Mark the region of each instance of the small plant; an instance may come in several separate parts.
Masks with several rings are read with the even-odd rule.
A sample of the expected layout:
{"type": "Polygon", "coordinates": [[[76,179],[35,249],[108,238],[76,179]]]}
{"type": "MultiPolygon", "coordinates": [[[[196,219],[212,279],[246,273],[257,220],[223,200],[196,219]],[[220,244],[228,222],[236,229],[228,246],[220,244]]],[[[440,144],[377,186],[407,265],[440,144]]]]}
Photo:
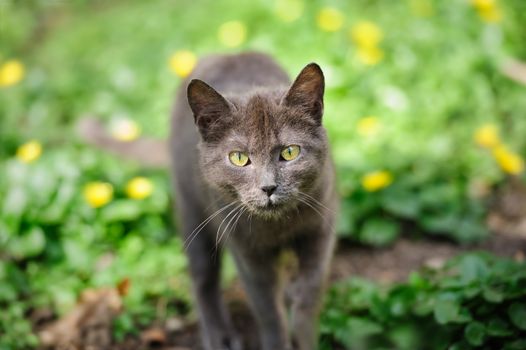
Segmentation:
{"type": "Polygon", "coordinates": [[[441,269],[412,273],[408,282],[387,288],[383,288],[373,283],[356,279],[336,284],[329,292],[321,323],[322,349],[329,349],[337,343],[348,349],[430,349],[447,349],[451,350],[470,349],[526,349],[526,264],[500,258],[486,254],[471,253],[451,260],[441,269]]]}

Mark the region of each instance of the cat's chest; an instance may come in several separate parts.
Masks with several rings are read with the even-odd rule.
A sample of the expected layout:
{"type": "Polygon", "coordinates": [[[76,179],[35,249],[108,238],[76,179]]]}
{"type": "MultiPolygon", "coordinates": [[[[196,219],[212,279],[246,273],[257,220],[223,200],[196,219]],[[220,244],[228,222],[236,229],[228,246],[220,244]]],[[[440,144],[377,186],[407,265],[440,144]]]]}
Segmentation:
{"type": "Polygon", "coordinates": [[[319,225],[321,218],[314,213],[306,210],[296,212],[280,220],[267,220],[249,215],[244,215],[240,217],[235,226],[229,229],[229,241],[224,241],[228,245],[229,242],[247,248],[256,250],[275,247],[286,247],[292,244],[293,245],[296,238],[302,235],[315,233],[316,229],[319,225]]]}

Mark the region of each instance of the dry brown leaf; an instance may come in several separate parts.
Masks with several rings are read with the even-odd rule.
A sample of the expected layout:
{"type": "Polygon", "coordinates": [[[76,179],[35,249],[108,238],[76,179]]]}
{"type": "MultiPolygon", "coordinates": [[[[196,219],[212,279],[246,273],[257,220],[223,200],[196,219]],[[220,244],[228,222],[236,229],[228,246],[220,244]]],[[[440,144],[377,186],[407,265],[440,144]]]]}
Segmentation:
{"type": "Polygon", "coordinates": [[[130,286],[130,282],[129,278],[125,278],[117,284],[117,289],[119,293],[120,296],[125,296],[128,294],[130,286]]]}
{"type": "Polygon", "coordinates": [[[43,346],[66,349],[87,348],[102,349],[107,348],[111,343],[111,326],[114,318],[121,312],[122,306],[122,301],[121,296],[117,288],[103,288],[99,289],[89,289],[82,292],[80,297],[74,308],[67,314],[43,329],[38,335],[43,346]]]}
{"type": "Polygon", "coordinates": [[[167,340],[167,336],[165,331],[161,328],[155,327],[156,328],[151,328],[146,330],[141,333],[141,339],[144,345],[150,347],[158,347],[166,344],[167,340]]]}

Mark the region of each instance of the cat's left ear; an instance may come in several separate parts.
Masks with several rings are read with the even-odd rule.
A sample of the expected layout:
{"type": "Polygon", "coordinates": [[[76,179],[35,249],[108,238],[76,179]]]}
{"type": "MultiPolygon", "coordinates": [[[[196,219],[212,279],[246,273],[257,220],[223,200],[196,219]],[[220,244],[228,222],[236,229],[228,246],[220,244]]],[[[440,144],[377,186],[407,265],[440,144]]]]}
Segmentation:
{"type": "Polygon", "coordinates": [[[302,70],[287,93],[283,101],[284,104],[293,107],[300,107],[313,118],[315,122],[321,125],[321,120],[323,113],[324,78],[321,68],[315,63],[310,63],[302,70]]]}
{"type": "Polygon", "coordinates": [[[215,136],[220,136],[222,129],[223,129],[218,121],[228,118],[230,115],[231,111],[229,102],[220,94],[206,83],[198,79],[194,79],[188,84],[187,93],[188,101],[194,115],[195,122],[200,132],[204,139],[211,139],[215,136]]]}

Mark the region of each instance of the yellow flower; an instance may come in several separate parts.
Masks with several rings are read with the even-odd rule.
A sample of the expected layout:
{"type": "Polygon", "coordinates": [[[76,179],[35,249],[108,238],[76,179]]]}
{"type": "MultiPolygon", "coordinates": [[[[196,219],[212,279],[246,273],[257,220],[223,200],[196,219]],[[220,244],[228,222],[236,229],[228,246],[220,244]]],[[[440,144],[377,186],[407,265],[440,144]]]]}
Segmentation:
{"type": "Polygon", "coordinates": [[[103,182],[91,182],[86,185],[83,192],[84,198],[89,205],[94,208],[98,208],[104,206],[112,200],[113,196],[113,187],[111,184],[103,182]]]}
{"type": "Polygon", "coordinates": [[[26,163],[30,163],[34,161],[40,157],[42,152],[42,147],[41,143],[35,140],[32,140],[22,145],[17,149],[16,156],[20,161],[26,163]]]}
{"type": "Polygon", "coordinates": [[[223,23],[219,28],[218,31],[218,36],[219,40],[224,46],[233,48],[241,45],[245,42],[247,35],[247,30],[246,26],[243,22],[239,21],[231,21],[223,23]]]}
{"type": "Polygon", "coordinates": [[[501,21],[502,17],[502,13],[500,9],[501,8],[496,7],[488,10],[479,10],[478,13],[480,18],[484,21],[490,23],[497,23],[501,21]]]}
{"type": "Polygon", "coordinates": [[[429,0],[410,0],[410,6],[411,10],[416,16],[427,17],[433,15],[434,11],[433,5],[431,1],[429,0]]]}
{"type": "Polygon", "coordinates": [[[361,21],[354,25],[351,29],[349,33],[352,40],[362,49],[367,48],[376,48],[383,38],[383,33],[380,27],[378,27],[375,23],[368,21],[361,21]]]}
{"type": "Polygon", "coordinates": [[[25,74],[25,70],[24,65],[20,61],[16,60],[11,60],[6,62],[0,66],[0,87],[7,87],[13,85],[17,83],[23,79],[25,74]]]}
{"type": "Polygon", "coordinates": [[[110,131],[112,136],[117,140],[125,142],[132,141],[138,138],[141,132],[139,126],[132,120],[124,118],[121,118],[114,121],[110,124],[110,131]]]}
{"type": "Polygon", "coordinates": [[[195,66],[197,62],[197,58],[195,54],[188,50],[181,50],[176,52],[171,56],[169,61],[169,65],[172,71],[178,76],[182,78],[187,77],[191,73],[195,66]]]}
{"type": "Polygon", "coordinates": [[[496,7],[496,1],[494,0],[473,0],[471,1],[473,5],[473,6],[479,10],[488,10],[496,7]]]}
{"type": "Polygon", "coordinates": [[[153,191],[153,183],[149,179],[142,177],[135,177],[127,183],[126,188],[126,192],[129,197],[135,199],[143,199],[151,195],[153,191]]]}
{"type": "Polygon", "coordinates": [[[374,192],[384,188],[388,186],[393,182],[393,178],[390,172],[386,171],[377,171],[366,174],[362,179],[362,185],[366,190],[370,192],[374,192]]]}
{"type": "Polygon", "coordinates": [[[357,52],[357,56],[360,62],[361,62],[366,65],[375,65],[379,63],[383,58],[384,57],[384,53],[382,49],[377,47],[360,47],[357,52]]]}
{"type": "Polygon", "coordinates": [[[493,150],[493,154],[497,162],[503,171],[510,174],[515,175],[522,173],[524,169],[524,161],[521,156],[508,150],[506,146],[501,145],[497,147],[493,150]]]}
{"type": "Polygon", "coordinates": [[[477,144],[485,148],[492,148],[497,146],[500,144],[500,140],[497,127],[493,124],[485,124],[477,129],[474,135],[474,139],[477,144]]]}
{"type": "Polygon", "coordinates": [[[304,5],[302,0],[276,0],[275,5],[275,13],[282,21],[287,22],[292,22],[300,18],[302,14],[304,9],[304,5]]]}
{"type": "Polygon", "coordinates": [[[477,10],[479,17],[483,20],[487,22],[492,23],[499,22],[502,18],[502,13],[500,8],[498,5],[496,0],[472,0],[472,4],[477,10]]]}
{"type": "Polygon", "coordinates": [[[359,133],[363,136],[368,136],[376,134],[381,126],[381,125],[377,117],[373,116],[366,116],[368,117],[361,118],[358,122],[357,129],[359,133]]]}
{"type": "Polygon", "coordinates": [[[320,10],[317,15],[317,24],[320,29],[324,31],[331,32],[335,32],[341,29],[344,23],[344,16],[341,11],[335,8],[325,7],[320,10]]]}

